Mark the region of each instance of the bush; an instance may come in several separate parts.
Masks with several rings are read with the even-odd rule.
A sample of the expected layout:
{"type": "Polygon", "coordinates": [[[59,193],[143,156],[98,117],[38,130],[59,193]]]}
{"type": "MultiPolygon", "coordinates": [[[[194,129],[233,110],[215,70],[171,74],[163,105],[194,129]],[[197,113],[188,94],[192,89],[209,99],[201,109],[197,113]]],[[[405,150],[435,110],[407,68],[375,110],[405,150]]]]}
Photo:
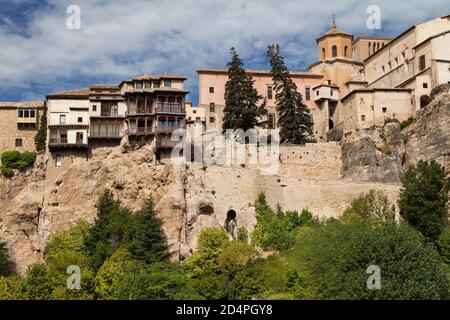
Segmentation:
{"type": "Polygon", "coordinates": [[[80,221],[68,231],[60,232],[52,236],[49,241],[47,247],[45,257],[46,261],[51,261],[54,256],[58,254],[65,253],[77,253],[88,257],[88,251],[86,247],[85,241],[89,234],[89,227],[88,223],[84,221],[80,221]]]}
{"type": "Polygon", "coordinates": [[[398,202],[401,216],[412,226],[421,232],[427,238],[431,240],[436,240],[441,234],[447,225],[448,219],[448,203],[449,197],[450,183],[446,178],[445,169],[434,161],[429,162],[423,161],[419,161],[417,165],[409,167],[401,179],[402,187],[398,202]]]}
{"type": "Polygon", "coordinates": [[[441,256],[443,261],[448,264],[450,264],[450,228],[446,228],[442,234],[440,236],[437,243],[438,245],[439,252],[441,256]]]}
{"type": "Polygon", "coordinates": [[[342,216],[342,220],[363,219],[368,219],[377,222],[395,221],[395,209],[393,205],[389,201],[386,195],[381,191],[370,190],[368,194],[362,194],[353,200],[348,208],[344,212],[342,216]]]}
{"type": "Polygon", "coordinates": [[[0,243],[0,276],[4,276],[7,275],[8,271],[8,258],[6,244],[4,243],[0,243]]]}
{"type": "Polygon", "coordinates": [[[18,151],[7,151],[2,154],[1,159],[2,162],[1,169],[2,174],[6,177],[11,177],[13,174],[13,170],[15,169],[23,171],[33,165],[36,160],[36,154],[33,152],[25,152],[21,153],[18,151]]]}
{"type": "Polygon", "coordinates": [[[424,238],[421,234],[406,224],[398,225],[392,222],[376,224],[360,219],[345,223],[337,220],[330,221],[306,234],[289,255],[290,259],[297,269],[307,275],[306,286],[314,293],[316,299],[448,299],[449,277],[447,271],[440,261],[438,253],[430,245],[425,243],[424,238]],[[371,290],[367,288],[367,282],[370,275],[366,272],[371,265],[379,266],[381,270],[381,288],[377,290],[371,290]]]}
{"type": "Polygon", "coordinates": [[[409,117],[408,119],[400,123],[402,124],[400,126],[401,130],[402,130],[406,128],[411,125],[411,124],[415,122],[415,118],[413,117],[409,117]]]}

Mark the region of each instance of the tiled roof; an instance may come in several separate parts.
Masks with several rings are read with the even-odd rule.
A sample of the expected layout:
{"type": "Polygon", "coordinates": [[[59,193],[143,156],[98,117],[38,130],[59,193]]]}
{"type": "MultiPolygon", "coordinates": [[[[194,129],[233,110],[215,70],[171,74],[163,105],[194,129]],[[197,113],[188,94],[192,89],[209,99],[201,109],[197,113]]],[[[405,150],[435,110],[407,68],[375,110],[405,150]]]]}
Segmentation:
{"type": "Polygon", "coordinates": [[[318,40],[322,38],[328,36],[339,35],[352,36],[353,38],[353,35],[342,30],[337,28],[338,27],[333,27],[331,30],[324,34],[318,37],[317,40],[318,40]]]}
{"type": "MultiPolygon", "coordinates": [[[[228,73],[228,68],[212,68],[208,69],[203,69],[197,70],[197,73],[228,73]]],[[[293,76],[307,76],[320,77],[324,77],[321,75],[309,72],[297,71],[290,71],[290,75],[293,76]]],[[[259,75],[271,75],[269,70],[263,70],[245,69],[246,72],[250,74],[259,75]]]]}
{"type": "Polygon", "coordinates": [[[43,106],[43,102],[33,101],[31,102],[0,102],[0,108],[38,108],[43,106]]]}
{"type": "Polygon", "coordinates": [[[90,92],[90,89],[88,88],[81,88],[83,89],[78,89],[60,92],[52,93],[47,95],[47,98],[61,98],[80,97],[78,98],[88,97],[90,92]]]}

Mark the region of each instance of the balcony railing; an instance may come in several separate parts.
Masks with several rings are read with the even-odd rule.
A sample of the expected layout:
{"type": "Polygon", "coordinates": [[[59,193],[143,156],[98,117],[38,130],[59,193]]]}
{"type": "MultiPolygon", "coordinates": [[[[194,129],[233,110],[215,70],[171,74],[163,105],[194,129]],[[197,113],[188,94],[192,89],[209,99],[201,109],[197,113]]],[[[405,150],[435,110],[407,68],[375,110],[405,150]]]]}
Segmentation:
{"type": "Polygon", "coordinates": [[[156,128],[156,131],[160,133],[171,133],[176,130],[182,128],[178,126],[160,126],[156,128]]]}
{"type": "Polygon", "coordinates": [[[173,113],[182,114],[186,113],[186,111],[184,107],[180,107],[179,105],[160,104],[157,107],[157,112],[164,113],[173,113]]]}
{"type": "Polygon", "coordinates": [[[54,137],[50,137],[49,142],[49,144],[54,145],[68,144],[68,139],[66,138],[60,138],[54,137]]]}
{"type": "Polygon", "coordinates": [[[123,133],[109,132],[91,132],[89,136],[91,138],[105,138],[114,139],[118,139],[123,137],[123,133]]]}
{"type": "Polygon", "coordinates": [[[125,132],[126,135],[141,135],[150,134],[154,134],[155,132],[153,128],[138,127],[136,128],[127,129],[125,132]]]}
{"type": "Polygon", "coordinates": [[[152,114],[153,112],[152,108],[150,107],[146,107],[148,108],[130,108],[127,112],[126,114],[129,115],[133,115],[148,114],[152,114]]]}

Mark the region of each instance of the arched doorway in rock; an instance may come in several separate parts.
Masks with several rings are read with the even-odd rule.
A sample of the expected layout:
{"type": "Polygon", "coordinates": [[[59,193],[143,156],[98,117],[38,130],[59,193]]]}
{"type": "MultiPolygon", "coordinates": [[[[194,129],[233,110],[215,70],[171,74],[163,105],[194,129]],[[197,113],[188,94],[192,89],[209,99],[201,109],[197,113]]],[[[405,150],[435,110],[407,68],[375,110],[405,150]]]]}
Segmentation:
{"type": "Polygon", "coordinates": [[[227,212],[227,216],[225,221],[225,225],[224,227],[227,232],[235,239],[237,238],[237,214],[235,210],[231,209],[227,212]]]}
{"type": "Polygon", "coordinates": [[[420,108],[424,108],[425,107],[429,104],[431,100],[429,96],[425,95],[424,95],[420,97],[420,108]]]}
{"type": "Polygon", "coordinates": [[[334,128],[334,124],[333,120],[329,119],[329,130],[330,130],[334,128]]]}

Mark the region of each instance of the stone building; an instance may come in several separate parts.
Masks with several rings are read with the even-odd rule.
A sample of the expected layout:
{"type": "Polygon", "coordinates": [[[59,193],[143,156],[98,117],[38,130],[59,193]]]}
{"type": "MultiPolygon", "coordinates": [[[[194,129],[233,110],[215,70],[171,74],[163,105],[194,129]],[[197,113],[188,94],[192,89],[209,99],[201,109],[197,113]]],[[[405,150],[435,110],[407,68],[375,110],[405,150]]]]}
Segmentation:
{"type": "MultiPolygon", "coordinates": [[[[215,69],[202,69],[197,71],[199,78],[199,108],[205,108],[206,130],[216,129],[222,132],[223,114],[226,100],[225,85],[229,79],[228,74],[228,69],[224,68],[219,68],[215,69]]],[[[297,87],[298,92],[302,93],[303,101],[309,108],[315,124],[314,132],[318,138],[323,134],[322,129],[324,127],[323,122],[328,123],[328,120],[315,101],[316,99],[314,88],[322,84],[324,76],[310,72],[296,72],[294,71],[289,74],[297,87]]],[[[278,118],[275,101],[275,92],[273,88],[273,80],[270,71],[258,70],[246,70],[247,73],[251,75],[254,81],[254,87],[263,98],[260,102],[262,104],[265,100],[268,114],[260,119],[261,123],[264,123],[267,128],[275,128],[278,118]]]]}
{"type": "Polygon", "coordinates": [[[35,150],[34,137],[39,126],[39,121],[43,106],[43,102],[0,102],[0,118],[2,122],[0,126],[0,153],[7,151],[17,150],[18,151],[31,151],[35,150]]]}
{"type": "Polygon", "coordinates": [[[192,102],[186,102],[186,129],[192,140],[195,136],[196,132],[201,133],[206,131],[206,122],[205,111],[206,111],[204,107],[194,107],[192,102]]]}
{"type": "Polygon", "coordinates": [[[184,88],[185,77],[171,74],[156,76],[145,75],[122,81],[120,85],[110,85],[96,84],[88,88],[56,93],[47,95],[47,103],[49,115],[48,128],[49,151],[59,151],[59,159],[57,156],[56,163],[60,162],[62,155],[60,151],[88,150],[89,146],[101,144],[119,143],[125,135],[131,143],[154,143],[157,159],[166,156],[178,141],[171,141],[172,131],[185,126],[185,97],[188,92],[184,88]]]}

